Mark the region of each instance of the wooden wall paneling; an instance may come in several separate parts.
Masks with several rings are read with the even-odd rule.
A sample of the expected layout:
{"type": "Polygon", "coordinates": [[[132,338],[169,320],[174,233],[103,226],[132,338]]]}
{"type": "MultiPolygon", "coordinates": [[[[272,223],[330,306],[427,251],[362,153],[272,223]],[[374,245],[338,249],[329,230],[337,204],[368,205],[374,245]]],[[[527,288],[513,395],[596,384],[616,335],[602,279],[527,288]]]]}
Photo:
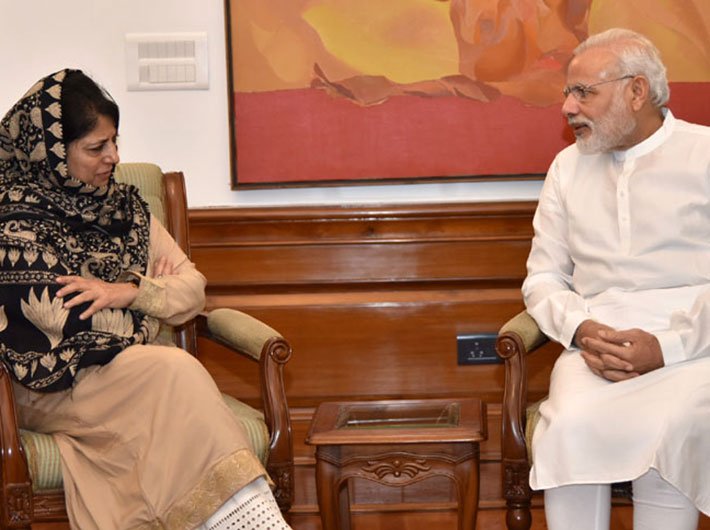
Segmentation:
{"type": "Polygon", "coordinates": [[[190,212],[190,225],[193,254],[210,280],[210,290],[215,293],[226,288],[246,289],[251,285],[261,290],[269,286],[299,286],[309,292],[316,286],[327,287],[331,284],[366,284],[371,287],[379,283],[431,282],[436,280],[493,279],[516,281],[524,272],[524,261],[529,248],[530,203],[493,203],[472,205],[386,208],[316,208],[220,210],[199,210],[190,212]],[[500,243],[505,241],[506,249],[502,253],[500,243]]]}
{"type": "MultiPolygon", "coordinates": [[[[295,350],[286,370],[286,385],[296,441],[296,501],[292,512],[307,518],[317,515],[313,450],[303,443],[314,408],[324,400],[411,398],[473,395],[489,404],[489,440],[482,445],[481,508],[501,507],[500,450],[500,411],[503,365],[457,366],[456,335],[477,332],[495,333],[503,322],[522,308],[520,290],[532,233],[531,221],[535,203],[514,202],[372,207],[314,207],[193,210],[189,213],[193,260],[208,279],[208,307],[236,307],[264,320],[288,338],[295,350]]],[[[423,483],[400,491],[375,491],[372,484],[358,483],[353,489],[354,510],[365,513],[393,506],[426,512],[451,510],[452,490],[445,485],[423,483]]],[[[202,347],[202,360],[223,390],[257,405],[257,379],[246,363],[216,346],[202,347]]],[[[546,392],[550,363],[559,350],[551,346],[531,358],[531,393],[538,398],[546,392]]]]}

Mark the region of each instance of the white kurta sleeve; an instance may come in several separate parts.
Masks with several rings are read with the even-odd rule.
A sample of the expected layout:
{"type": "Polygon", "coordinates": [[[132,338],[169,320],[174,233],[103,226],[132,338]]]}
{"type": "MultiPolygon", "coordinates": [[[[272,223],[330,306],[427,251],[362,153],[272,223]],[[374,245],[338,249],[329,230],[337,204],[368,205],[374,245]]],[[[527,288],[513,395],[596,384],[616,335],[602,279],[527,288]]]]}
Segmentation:
{"type": "Polygon", "coordinates": [[[566,214],[561,195],[559,163],[556,159],[552,165],[544,183],[536,213],[533,220],[534,234],[531,251],[527,263],[528,275],[522,286],[523,295],[527,310],[547,336],[560,343],[568,349],[571,345],[577,328],[581,322],[589,318],[583,298],[572,288],[572,276],[575,265],[570,257],[566,214]]]}
{"type": "Polygon", "coordinates": [[[147,275],[138,275],[140,279],[138,294],[131,307],[161,320],[170,325],[179,325],[194,317],[204,308],[206,279],[196,268],[163,226],[155,217],[151,217],[149,261],[147,275]],[[164,255],[173,266],[173,273],[160,278],[152,278],[152,272],[155,262],[164,255]]]}
{"type": "Polygon", "coordinates": [[[688,311],[677,311],[672,314],[669,329],[653,333],[659,341],[663,354],[665,364],[669,365],[688,360],[704,357],[710,357],[710,288],[706,288],[697,298],[692,308],[688,311]]]}

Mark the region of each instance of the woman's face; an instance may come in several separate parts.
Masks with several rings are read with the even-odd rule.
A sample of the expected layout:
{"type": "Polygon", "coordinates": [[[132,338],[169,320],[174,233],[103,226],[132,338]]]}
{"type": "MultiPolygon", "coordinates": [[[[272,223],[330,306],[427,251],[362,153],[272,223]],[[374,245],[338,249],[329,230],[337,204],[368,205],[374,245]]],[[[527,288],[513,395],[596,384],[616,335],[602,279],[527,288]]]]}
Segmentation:
{"type": "Polygon", "coordinates": [[[82,137],[69,144],[67,151],[67,163],[69,175],[85,183],[98,187],[103,186],[107,184],[115,166],[119,161],[117,146],[117,132],[113,121],[107,116],[99,115],[95,128],[82,137]]]}

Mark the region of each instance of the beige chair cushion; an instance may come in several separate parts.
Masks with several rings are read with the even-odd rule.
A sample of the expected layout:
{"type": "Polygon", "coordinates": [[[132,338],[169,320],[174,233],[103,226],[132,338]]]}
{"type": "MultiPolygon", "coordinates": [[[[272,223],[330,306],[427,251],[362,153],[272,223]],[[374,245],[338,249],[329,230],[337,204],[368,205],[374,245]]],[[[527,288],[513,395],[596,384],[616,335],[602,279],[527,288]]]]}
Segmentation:
{"type": "MultiPolygon", "coordinates": [[[[51,435],[37,433],[24,430],[20,430],[21,442],[28,461],[28,465],[32,481],[33,491],[37,492],[61,489],[63,484],[59,450],[51,435]]],[[[266,464],[269,452],[269,433],[261,412],[224,393],[223,398],[234,414],[246,433],[255,453],[262,463],[266,464]]]]}
{"type": "Polygon", "coordinates": [[[546,399],[543,399],[528,406],[526,411],[525,439],[528,456],[528,461],[531,466],[533,461],[532,454],[532,440],[534,431],[540,418],[540,414],[539,410],[540,406],[546,399]]]}
{"type": "Polygon", "coordinates": [[[161,168],[155,164],[145,163],[124,163],[116,166],[116,170],[115,177],[117,181],[131,184],[137,187],[141,195],[147,203],[152,214],[156,216],[163,225],[166,225],[165,200],[163,182],[163,174],[161,168]]]}

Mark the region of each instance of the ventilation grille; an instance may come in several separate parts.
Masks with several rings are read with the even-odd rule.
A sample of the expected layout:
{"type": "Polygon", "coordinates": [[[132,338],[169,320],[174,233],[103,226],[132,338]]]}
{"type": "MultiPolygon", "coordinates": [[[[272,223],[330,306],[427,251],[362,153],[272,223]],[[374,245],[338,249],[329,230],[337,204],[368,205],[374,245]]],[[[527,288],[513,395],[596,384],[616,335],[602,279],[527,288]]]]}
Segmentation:
{"type": "Polygon", "coordinates": [[[207,35],[202,33],[192,33],[188,34],[132,34],[126,35],[127,90],[164,90],[187,89],[205,89],[209,86],[208,77],[207,35]]]}

